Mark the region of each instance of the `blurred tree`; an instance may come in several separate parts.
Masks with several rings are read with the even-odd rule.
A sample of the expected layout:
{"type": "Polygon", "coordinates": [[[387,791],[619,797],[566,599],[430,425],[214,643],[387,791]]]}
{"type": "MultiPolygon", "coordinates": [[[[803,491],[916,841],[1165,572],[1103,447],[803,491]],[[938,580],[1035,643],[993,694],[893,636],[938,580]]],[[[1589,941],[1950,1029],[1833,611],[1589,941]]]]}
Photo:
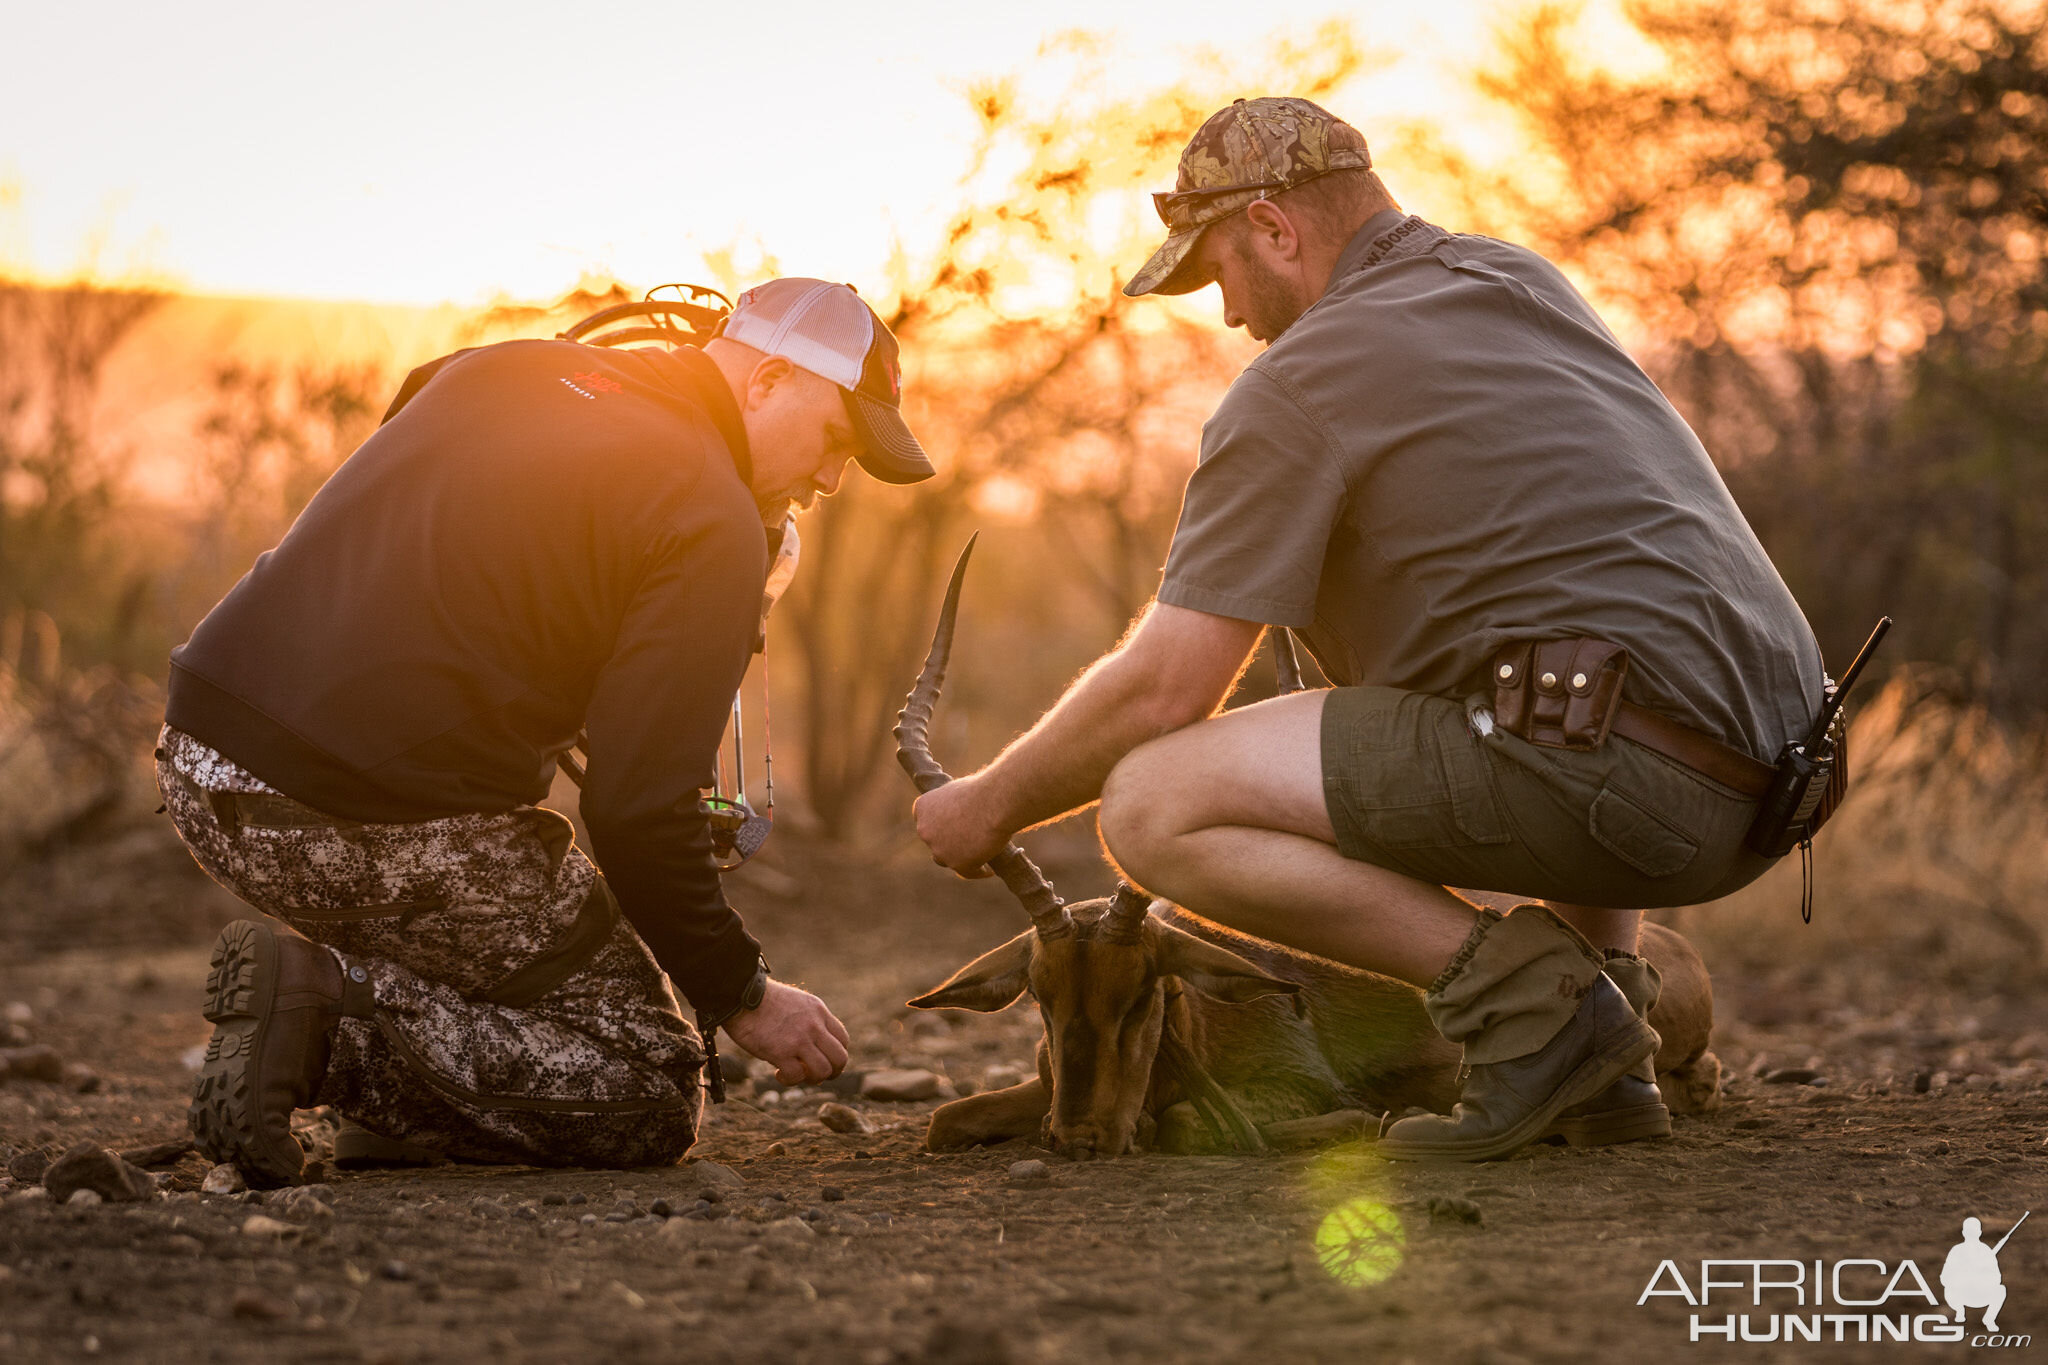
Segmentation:
{"type": "Polygon", "coordinates": [[[125,452],[111,450],[93,437],[92,415],[105,363],[120,342],[162,299],[154,292],[77,284],[46,287],[0,278],[0,620],[3,640],[29,675],[55,677],[60,636],[75,653],[130,663],[148,580],[124,559],[107,523],[124,470],[125,452]]]}
{"type": "Polygon", "coordinates": [[[1574,272],[1635,337],[1645,361],[1694,421],[1838,664],[1881,610],[1900,618],[1893,656],[1961,664],[1984,702],[2004,714],[2048,709],[2048,119],[2048,45],[2042,4],[1978,0],[1628,0],[1625,11],[1662,60],[1635,77],[1594,67],[1571,8],[1537,6],[1503,32],[1500,58],[1481,84],[1519,117],[1531,149],[1509,173],[1488,176],[1459,163],[1469,220],[1530,242],[1574,272]]]}

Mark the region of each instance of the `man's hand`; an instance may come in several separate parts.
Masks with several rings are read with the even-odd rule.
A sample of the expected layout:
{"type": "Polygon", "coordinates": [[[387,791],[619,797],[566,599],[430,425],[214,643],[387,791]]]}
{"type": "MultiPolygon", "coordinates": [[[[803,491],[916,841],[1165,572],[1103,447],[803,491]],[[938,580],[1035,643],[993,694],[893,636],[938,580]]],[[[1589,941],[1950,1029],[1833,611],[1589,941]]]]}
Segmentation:
{"type": "Polygon", "coordinates": [[[978,777],[965,777],[922,795],[912,807],[917,833],[933,852],[934,861],[966,877],[984,877],[991,874],[985,864],[1007,846],[1014,831],[1001,828],[985,797],[983,786],[978,777]]]}
{"type": "Polygon", "coordinates": [[[770,978],[762,1005],[734,1016],[722,1026],[729,1037],[751,1055],[773,1065],[777,1079],[786,1084],[800,1084],[830,1079],[844,1070],[848,1057],[849,1032],[822,1001],[810,993],[770,978]]]}

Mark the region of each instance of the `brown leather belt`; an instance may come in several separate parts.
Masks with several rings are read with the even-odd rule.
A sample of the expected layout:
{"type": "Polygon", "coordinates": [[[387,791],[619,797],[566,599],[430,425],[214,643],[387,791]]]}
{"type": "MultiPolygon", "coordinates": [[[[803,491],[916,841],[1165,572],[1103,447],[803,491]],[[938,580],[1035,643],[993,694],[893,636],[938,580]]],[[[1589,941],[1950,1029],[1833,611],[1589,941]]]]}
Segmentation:
{"type": "Polygon", "coordinates": [[[1728,746],[1694,728],[1623,700],[1616,709],[1610,733],[1626,738],[1751,798],[1761,798],[1771,785],[1775,769],[1728,746]]]}

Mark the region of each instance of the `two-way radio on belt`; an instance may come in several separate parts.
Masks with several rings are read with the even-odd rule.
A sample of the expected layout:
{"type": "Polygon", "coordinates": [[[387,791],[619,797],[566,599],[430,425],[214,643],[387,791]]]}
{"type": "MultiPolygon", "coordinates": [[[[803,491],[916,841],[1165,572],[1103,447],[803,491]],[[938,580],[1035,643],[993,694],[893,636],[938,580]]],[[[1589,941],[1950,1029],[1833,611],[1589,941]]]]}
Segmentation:
{"type": "MultiPolygon", "coordinates": [[[[601,309],[557,334],[557,338],[606,348],[643,343],[700,347],[715,336],[733,305],[722,293],[704,286],[677,283],[654,287],[642,301],[601,309]]],[[[715,786],[699,804],[708,821],[715,860],[723,871],[735,868],[759,851],[771,831],[774,802],[772,755],[764,653],[763,674],[763,808],[757,813],[746,797],[744,749],[744,707],[738,692],[732,702],[733,784],[728,792],[722,741],[715,755],[715,786]]],[[[761,636],[755,652],[764,652],[767,615],[794,577],[801,546],[792,518],[768,532],[773,558],[761,608],[761,636]]],[[[559,767],[579,789],[584,783],[588,751],[588,734],[580,733],[571,749],[556,756],[559,767]]]]}

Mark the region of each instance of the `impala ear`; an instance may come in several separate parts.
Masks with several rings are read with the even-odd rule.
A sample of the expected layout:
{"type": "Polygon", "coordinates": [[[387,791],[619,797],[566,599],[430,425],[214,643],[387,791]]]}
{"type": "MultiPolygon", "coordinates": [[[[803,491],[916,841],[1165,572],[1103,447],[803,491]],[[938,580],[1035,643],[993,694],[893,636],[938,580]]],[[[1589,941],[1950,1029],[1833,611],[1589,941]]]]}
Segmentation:
{"type": "Polygon", "coordinates": [[[1155,959],[1160,975],[1177,977],[1189,988],[1226,1003],[1243,1003],[1270,995],[1297,995],[1301,984],[1268,976],[1239,954],[1210,943],[1169,924],[1159,923],[1155,959]]]}
{"type": "Polygon", "coordinates": [[[1026,991],[1036,929],[1029,930],[963,966],[938,988],[906,1002],[910,1007],[920,1009],[958,1008],[986,1013],[1000,1011],[1016,1001],[1026,991]]]}

